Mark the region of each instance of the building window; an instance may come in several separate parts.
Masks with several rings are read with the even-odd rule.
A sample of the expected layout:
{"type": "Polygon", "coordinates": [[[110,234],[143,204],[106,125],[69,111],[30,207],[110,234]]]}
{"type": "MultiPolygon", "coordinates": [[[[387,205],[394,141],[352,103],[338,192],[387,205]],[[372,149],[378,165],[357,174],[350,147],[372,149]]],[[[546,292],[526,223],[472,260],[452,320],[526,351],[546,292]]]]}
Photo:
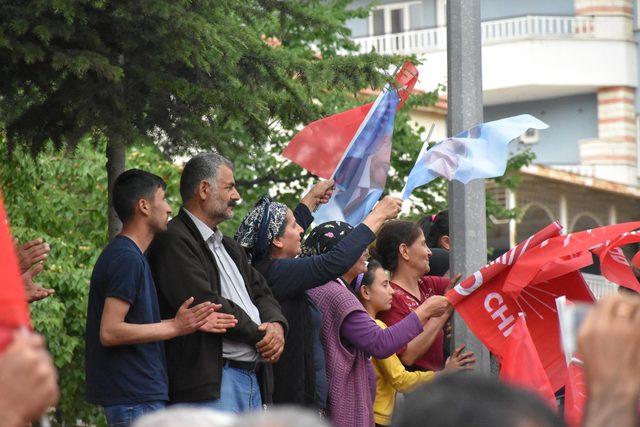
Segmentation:
{"type": "Polygon", "coordinates": [[[436,26],[440,27],[445,26],[446,26],[446,13],[447,5],[446,0],[436,0],[436,26]]]}
{"type": "Polygon", "coordinates": [[[372,33],[374,36],[381,35],[385,34],[385,13],[384,9],[377,9],[372,11],[372,22],[373,28],[372,33]]]}
{"type": "Polygon", "coordinates": [[[421,1],[406,2],[383,5],[374,8],[369,18],[369,34],[376,36],[380,35],[401,33],[410,29],[410,18],[409,10],[411,5],[421,5],[421,1]]]}

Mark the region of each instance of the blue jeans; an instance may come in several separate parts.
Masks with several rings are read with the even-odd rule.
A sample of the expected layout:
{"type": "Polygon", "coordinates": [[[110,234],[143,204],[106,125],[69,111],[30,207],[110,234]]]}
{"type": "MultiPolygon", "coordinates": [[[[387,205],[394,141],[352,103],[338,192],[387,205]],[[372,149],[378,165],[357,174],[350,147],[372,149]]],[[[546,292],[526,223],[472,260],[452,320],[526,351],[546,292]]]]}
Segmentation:
{"type": "Polygon", "coordinates": [[[166,401],[152,401],[148,402],[104,406],[104,409],[108,425],[111,427],[128,427],[138,418],[143,415],[149,413],[164,409],[166,405],[166,401]]]}
{"type": "Polygon", "coordinates": [[[220,391],[220,399],[198,402],[193,405],[214,409],[222,412],[241,413],[250,411],[261,410],[262,404],[259,384],[255,372],[230,367],[226,362],[222,372],[222,377],[220,391]]]}

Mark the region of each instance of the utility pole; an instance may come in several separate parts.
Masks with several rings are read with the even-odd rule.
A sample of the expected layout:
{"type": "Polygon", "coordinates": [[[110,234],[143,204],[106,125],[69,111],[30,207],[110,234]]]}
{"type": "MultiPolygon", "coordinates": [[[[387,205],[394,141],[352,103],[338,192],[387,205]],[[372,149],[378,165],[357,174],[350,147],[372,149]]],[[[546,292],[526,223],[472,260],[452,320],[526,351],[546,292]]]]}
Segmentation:
{"type": "MultiPolygon", "coordinates": [[[[447,86],[448,106],[448,134],[453,136],[483,121],[480,0],[448,0],[447,5],[447,56],[448,78],[447,86]]],[[[464,279],[487,263],[487,250],[485,200],[485,180],[475,180],[465,185],[457,181],[450,181],[448,194],[451,246],[450,258],[451,272],[460,273],[464,279]]],[[[454,346],[465,343],[467,350],[474,352],[477,359],[475,371],[488,376],[491,370],[489,352],[469,329],[457,312],[454,316],[454,346]]]]}

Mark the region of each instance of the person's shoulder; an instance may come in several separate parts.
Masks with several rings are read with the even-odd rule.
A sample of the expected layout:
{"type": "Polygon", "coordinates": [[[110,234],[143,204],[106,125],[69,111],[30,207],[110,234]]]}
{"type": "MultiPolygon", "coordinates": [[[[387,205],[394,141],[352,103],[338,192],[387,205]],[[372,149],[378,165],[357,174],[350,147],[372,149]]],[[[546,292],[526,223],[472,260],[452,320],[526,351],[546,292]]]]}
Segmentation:
{"type": "Polygon", "coordinates": [[[438,276],[434,276],[424,275],[420,280],[420,286],[432,290],[442,290],[448,286],[450,280],[446,277],[438,276]]]}
{"type": "Polygon", "coordinates": [[[277,259],[265,258],[267,259],[263,259],[256,263],[252,263],[252,266],[261,274],[266,278],[271,274],[276,274],[280,269],[280,264],[277,259]]]}
{"type": "Polygon", "coordinates": [[[177,216],[170,220],[167,226],[167,229],[156,234],[150,246],[150,252],[159,247],[171,246],[179,241],[188,242],[195,242],[197,241],[189,231],[187,226],[181,217],[177,216]]]}
{"type": "Polygon", "coordinates": [[[190,234],[185,220],[182,214],[178,214],[178,215],[171,219],[167,224],[167,229],[164,231],[158,234],[158,236],[161,235],[169,236],[169,237],[173,236],[177,237],[178,236],[190,234]]]}
{"type": "Polygon", "coordinates": [[[233,238],[229,236],[223,234],[222,237],[222,241],[225,246],[233,248],[234,250],[243,251],[244,253],[244,248],[233,238]]]}
{"type": "Polygon", "coordinates": [[[334,301],[344,299],[340,297],[350,293],[355,299],[355,295],[351,292],[343,285],[335,280],[332,280],[322,285],[308,290],[307,293],[310,295],[320,296],[321,295],[331,295],[334,301]]]}
{"type": "Polygon", "coordinates": [[[103,250],[100,256],[103,262],[124,261],[122,262],[137,261],[143,261],[144,257],[133,241],[125,237],[120,236],[116,236],[103,250]]]}
{"type": "Polygon", "coordinates": [[[393,288],[394,292],[392,296],[392,306],[397,304],[398,301],[403,302],[406,294],[407,292],[399,285],[393,282],[390,282],[390,286],[393,288]]]}
{"type": "Polygon", "coordinates": [[[97,261],[94,267],[91,278],[92,286],[103,286],[114,281],[118,281],[125,277],[137,277],[144,272],[147,267],[146,259],[135,245],[134,243],[125,238],[120,237],[116,237],[106,246],[97,261]]]}
{"type": "Polygon", "coordinates": [[[231,237],[227,236],[223,234],[222,243],[225,248],[231,257],[235,259],[240,265],[245,266],[250,266],[250,265],[245,249],[236,240],[231,237]]]}

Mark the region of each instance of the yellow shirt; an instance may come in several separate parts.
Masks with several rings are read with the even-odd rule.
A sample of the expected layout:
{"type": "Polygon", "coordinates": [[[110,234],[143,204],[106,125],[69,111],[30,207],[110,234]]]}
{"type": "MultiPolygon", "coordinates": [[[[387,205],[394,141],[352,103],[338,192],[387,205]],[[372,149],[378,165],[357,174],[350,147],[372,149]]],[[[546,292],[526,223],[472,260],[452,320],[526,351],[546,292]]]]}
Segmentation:
{"type": "MultiPolygon", "coordinates": [[[[390,425],[396,396],[396,392],[408,392],[420,385],[430,381],[434,378],[435,373],[431,371],[420,371],[410,372],[406,370],[398,357],[395,354],[390,357],[385,359],[372,359],[373,366],[377,377],[377,387],[374,405],[374,418],[376,424],[386,425],[390,425]]],[[[387,328],[386,324],[380,320],[376,319],[376,323],[383,329],[387,328]]]]}

